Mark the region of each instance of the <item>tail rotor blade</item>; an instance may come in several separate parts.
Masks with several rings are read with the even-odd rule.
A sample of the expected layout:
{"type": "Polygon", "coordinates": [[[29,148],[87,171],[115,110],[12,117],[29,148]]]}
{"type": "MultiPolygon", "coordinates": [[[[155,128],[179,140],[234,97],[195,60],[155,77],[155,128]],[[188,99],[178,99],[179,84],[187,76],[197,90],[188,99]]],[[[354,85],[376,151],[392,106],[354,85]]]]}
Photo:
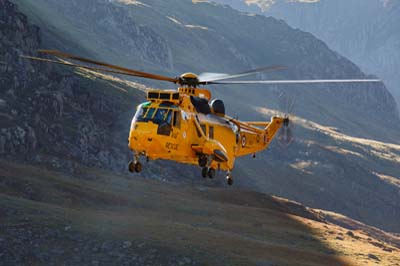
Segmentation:
{"type": "Polygon", "coordinates": [[[293,143],[294,139],[292,127],[290,122],[286,125],[282,126],[282,127],[280,130],[278,137],[278,142],[285,148],[287,148],[293,143]]]}
{"type": "Polygon", "coordinates": [[[287,148],[292,144],[294,140],[293,127],[293,123],[290,118],[292,113],[293,112],[296,100],[293,96],[288,95],[288,93],[284,92],[283,92],[278,95],[280,109],[285,114],[283,115],[286,120],[284,121],[283,125],[280,130],[278,136],[278,141],[281,145],[282,147],[287,148]]]}

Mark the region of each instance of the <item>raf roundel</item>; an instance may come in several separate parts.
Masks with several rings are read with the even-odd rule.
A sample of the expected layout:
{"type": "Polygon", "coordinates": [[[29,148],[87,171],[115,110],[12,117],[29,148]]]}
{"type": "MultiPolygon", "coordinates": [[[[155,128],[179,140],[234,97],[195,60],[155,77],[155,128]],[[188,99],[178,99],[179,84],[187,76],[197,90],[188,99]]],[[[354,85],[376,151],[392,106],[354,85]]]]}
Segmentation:
{"type": "Polygon", "coordinates": [[[247,136],[243,135],[241,141],[242,147],[245,147],[246,145],[246,137],[247,136]]]}

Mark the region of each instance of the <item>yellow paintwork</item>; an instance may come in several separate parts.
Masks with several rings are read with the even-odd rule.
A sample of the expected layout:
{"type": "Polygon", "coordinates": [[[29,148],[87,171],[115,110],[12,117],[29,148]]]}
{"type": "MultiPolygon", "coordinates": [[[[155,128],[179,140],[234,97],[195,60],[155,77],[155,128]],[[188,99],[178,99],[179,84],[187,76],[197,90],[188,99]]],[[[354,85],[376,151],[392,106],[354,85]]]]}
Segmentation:
{"type": "Polygon", "coordinates": [[[152,121],[138,121],[139,113],[133,119],[129,136],[129,148],[137,155],[142,155],[151,160],[163,159],[184,163],[198,165],[199,156],[204,154],[214,158],[208,166],[217,169],[231,171],[237,157],[253,154],[267,148],[284,122],[284,117],[273,117],[270,122],[243,122],[227,116],[222,117],[215,114],[206,115],[197,112],[190,99],[193,95],[208,100],[212,99],[209,90],[189,87],[182,87],[175,91],[149,91],[156,93],[179,93],[179,99],[171,100],[150,99],[145,105],[138,106],[138,113],[140,109],[163,108],[174,113],[180,120],[179,126],[172,126],[169,136],[156,133],[160,125],[152,121]]]}

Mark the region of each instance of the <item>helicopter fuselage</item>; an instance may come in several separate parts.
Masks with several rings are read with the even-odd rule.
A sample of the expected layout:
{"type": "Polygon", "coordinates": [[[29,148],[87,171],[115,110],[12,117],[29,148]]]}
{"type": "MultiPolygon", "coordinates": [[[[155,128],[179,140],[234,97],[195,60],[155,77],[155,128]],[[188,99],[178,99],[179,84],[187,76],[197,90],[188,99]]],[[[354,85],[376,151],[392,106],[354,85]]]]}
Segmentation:
{"type": "Polygon", "coordinates": [[[292,140],[288,116],[282,117],[272,117],[270,122],[244,122],[225,116],[225,108],[221,100],[211,100],[211,93],[207,90],[196,87],[205,85],[260,84],[300,84],[382,82],[378,79],[325,79],[303,80],[233,80],[238,78],[265,72],[288,69],[283,66],[274,66],[259,68],[234,74],[214,73],[203,73],[199,75],[188,72],[174,78],[153,73],[149,73],[78,56],[55,50],[39,50],[40,53],[56,57],[56,60],[41,57],[21,55],[21,57],[28,59],[94,71],[137,77],[173,83],[182,86],[176,91],[150,90],[147,94],[147,102],[139,105],[132,122],[129,137],[129,148],[133,151],[134,160],[129,163],[128,168],[130,172],[139,172],[143,169],[139,159],[141,155],[153,160],[160,159],[172,160],[183,163],[197,164],[202,167],[202,176],[214,178],[216,169],[226,170],[228,184],[232,186],[233,180],[231,174],[236,157],[257,153],[267,147],[283,124],[286,128],[280,138],[289,145],[292,140]],[[83,62],[87,65],[70,62],[71,60],[83,62]]]}
{"type": "Polygon", "coordinates": [[[273,117],[270,122],[242,122],[227,116],[223,113],[218,113],[210,104],[211,95],[207,90],[192,88],[179,88],[179,91],[149,91],[147,95],[148,102],[140,104],[132,121],[129,137],[129,148],[133,151],[136,161],[140,155],[152,160],[162,159],[197,165],[211,169],[218,169],[230,172],[233,168],[237,157],[255,153],[266,148],[284,122],[284,118],[273,117]]]}

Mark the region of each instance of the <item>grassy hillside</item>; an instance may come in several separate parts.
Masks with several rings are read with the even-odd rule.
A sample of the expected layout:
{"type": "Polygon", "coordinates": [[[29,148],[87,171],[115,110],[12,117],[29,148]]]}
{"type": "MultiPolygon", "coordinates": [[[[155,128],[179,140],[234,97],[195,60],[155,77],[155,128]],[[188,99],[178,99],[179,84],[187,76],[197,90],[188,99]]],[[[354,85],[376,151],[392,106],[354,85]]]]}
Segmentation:
{"type": "Polygon", "coordinates": [[[325,221],[319,213],[296,203],[263,194],[237,189],[232,190],[187,186],[139,178],[130,178],[83,167],[79,174],[69,175],[41,168],[0,161],[0,208],[2,215],[0,227],[1,266],[18,263],[36,265],[62,263],[68,265],[103,265],[278,265],[394,265],[400,261],[399,239],[392,235],[393,244],[384,239],[377,240],[360,229],[348,230],[325,221]]]}
{"type": "MultiPolygon", "coordinates": [[[[340,129],[322,125],[294,115],[292,121],[294,125],[293,130],[295,137],[294,143],[287,148],[276,142],[264,153],[260,154],[255,158],[242,158],[237,161],[239,167],[237,173],[239,185],[243,185],[263,192],[277,194],[283,197],[300,201],[309,206],[331,210],[335,210],[359,220],[365,221],[390,231],[399,231],[400,200],[399,196],[400,188],[399,178],[400,174],[400,145],[392,144],[346,135],[340,129]],[[303,132],[307,132],[307,138],[301,137],[303,132]],[[379,215],[372,214],[379,211],[379,215]],[[283,160],[286,165],[281,165],[283,160]]],[[[268,117],[276,113],[278,111],[265,108],[254,108],[268,117]]]]}

